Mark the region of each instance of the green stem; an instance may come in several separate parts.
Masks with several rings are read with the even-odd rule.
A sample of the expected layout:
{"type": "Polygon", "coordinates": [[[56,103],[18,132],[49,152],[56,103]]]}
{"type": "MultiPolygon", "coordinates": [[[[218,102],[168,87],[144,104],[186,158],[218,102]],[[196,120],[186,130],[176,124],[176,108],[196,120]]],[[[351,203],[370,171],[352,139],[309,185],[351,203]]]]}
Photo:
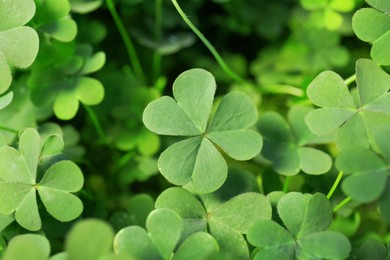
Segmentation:
{"type": "Polygon", "coordinates": [[[346,85],[350,85],[352,83],[356,81],[356,74],[353,75],[348,78],[344,80],[346,81],[344,81],[346,85]]]}
{"type": "Polygon", "coordinates": [[[348,197],[346,198],[334,207],[333,212],[336,212],[350,201],[353,199],[350,197],[348,197]]]}
{"type": "Polygon", "coordinates": [[[259,174],[256,179],[257,181],[258,186],[259,190],[259,192],[262,194],[266,194],[264,193],[263,180],[261,174],[259,174]]]}
{"type": "Polygon", "coordinates": [[[96,114],[93,109],[86,105],[83,105],[91,121],[94,126],[99,137],[108,145],[109,145],[107,136],[106,135],[96,115],[96,114]]]}
{"type": "Polygon", "coordinates": [[[20,133],[19,132],[18,130],[10,128],[4,126],[0,126],[0,130],[13,133],[16,134],[20,133]]]}
{"type": "Polygon", "coordinates": [[[281,94],[289,94],[293,96],[302,97],[304,96],[304,92],[302,89],[292,86],[280,84],[274,84],[276,85],[267,86],[263,86],[262,89],[264,93],[281,94]]]}
{"type": "Polygon", "coordinates": [[[289,185],[291,177],[290,176],[286,176],[283,186],[283,192],[286,193],[288,192],[289,185]]]}
{"type": "MultiPolygon", "coordinates": [[[[154,34],[155,40],[156,42],[160,42],[162,38],[162,17],[163,15],[162,10],[163,12],[162,4],[162,0],[155,0],[155,26],[154,30],[155,30],[154,34]]],[[[156,48],[153,54],[152,69],[153,82],[154,81],[155,83],[158,79],[161,73],[161,65],[162,57],[160,53],[159,53],[157,49],[156,48]]]]}
{"type": "Polygon", "coordinates": [[[142,82],[145,82],[145,76],[143,71],[139,60],[133,43],[120,17],[118,13],[112,0],[106,0],[106,3],[109,10],[112,16],[116,26],[121,36],[126,48],[127,52],[129,58],[135,73],[142,82]]]}
{"type": "Polygon", "coordinates": [[[343,175],[343,173],[344,172],[340,171],[332,187],[327,195],[328,200],[330,199],[338,186],[340,182],[343,175]]]}
{"type": "Polygon", "coordinates": [[[219,65],[225,72],[228,75],[234,80],[239,83],[247,83],[248,85],[248,81],[242,78],[229,68],[220,55],[216,50],[211,44],[196,27],[188,18],[183,11],[179,5],[176,0],[171,0],[177,11],[184,21],[205,45],[207,47],[214,57],[219,65]]]}

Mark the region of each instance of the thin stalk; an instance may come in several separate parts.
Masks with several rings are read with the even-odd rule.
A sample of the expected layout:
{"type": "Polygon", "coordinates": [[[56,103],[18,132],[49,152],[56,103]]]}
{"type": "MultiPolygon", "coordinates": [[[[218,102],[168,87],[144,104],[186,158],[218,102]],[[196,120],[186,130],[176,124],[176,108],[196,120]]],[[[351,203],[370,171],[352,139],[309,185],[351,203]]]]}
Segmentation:
{"type": "Polygon", "coordinates": [[[346,198],[334,207],[333,212],[337,212],[338,210],[344,206],[350,201],[353,199],[350,197],[348,197],[346,198]]]}
{"type": "Polygon", "coordinates": [[[16,134],[20,133],[19,132],[18,130],[10,128],[4,126],[0,126],[0,130],[16,134]]]}
{"type": "Polygon", "coordinates": [[[112,0],[106,0],[106,3],[109,10],[116,26],[125,45],[130,62],[131,63],[135,73],[140,80],[145,83],[145,75],[144,73],[133,43],[120,17],[118,13],[112,0]]]}
{"type": "Polygon", "coordinates": [[[286,193],[288,192],[289,185],[291,177],[290,176],[286,176],[285,180],[283,184],[283,192],[286,193]]]}
{"type": "Polygon", "coordinates": [[[332,187],[327,195],[328,200],[330,199],[338,186],[340,182],[343,175],[343,173],[344,172],[340,171],[332,187]]]}
{"type": "Polygon", "coordinates": [[[204,44],[207,47],[214,57],[219,65],[225,72],[228,75],[234,80],[239,83],[249,83],[244,79],[238,75],[228,67],[228,66],[224,61],[220,55],[216,50],[211,44],[196,27],[188,18],[177,2],[176,0],[171,0],[177,11],[184,21],[197,36],[204,44]]]}
{"type": "MultiPolygon", "coordinates": [[[[154,37],[156,42],[160,42],[162,38],[162,17],[163,15],[162,0],[155,0],[155,20],[154,37]]],[[[152,68],[152,72],[153,80],[155,83],[158,79],[161,73],[161,65],[162,57],[160,53],[159,53],[157,49],[155,49],[153,55],[152,68]]]]}
{"type": "Polygon", "coordinates": [[[263,86],[262,89],[264,93],[281,94],[289,94],[293,96],[302,97],[304,96],[304,91],[301,89],[293,86],[278,84],[274,84],[276,85],[268,86],[263,86]]]}
{"type": "Polygon", "coordinates": [[[344,80],[346,81],[344,81],[346,85],[350,85],[352,83],[356,81],[356,74],[353,75],[348,78],[344,80]]]}
{"type": "Polygon", "coordinates": [[[104,142],[106,144],[109,146],[108,139],[100,123],[96,114],[93,109],[86,105],[83,105],[91,121],[95,128],[98,135],[104,142]]]}
{"type": "Polygon", "coordinates": [[[259,192],[262,194],[266,194],[264,193],[263,180],[261,174],[259,174],[256,179],[257,180],[257,184],[259,189],[259,192]]]}

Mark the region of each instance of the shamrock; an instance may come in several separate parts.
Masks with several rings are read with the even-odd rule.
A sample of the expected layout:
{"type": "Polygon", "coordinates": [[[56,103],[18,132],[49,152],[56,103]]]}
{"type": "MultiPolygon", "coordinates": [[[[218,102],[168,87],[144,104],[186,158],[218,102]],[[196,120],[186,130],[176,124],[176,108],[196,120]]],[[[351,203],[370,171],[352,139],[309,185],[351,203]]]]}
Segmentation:
{"type": "Polygon", "coordinates": [[[21,133],[20,137],[18,150],[12,147],[5,145],[0,148],[0,202],[0,214],[5,215],[9,215],[15,212],[15,219],[21,226],[32,231],[40,230],[41,226],[41,219],[39,214],[36,193],[38,193],[43,204],[49,213],[55,218],[61,221],[69,221],[74,219],[81,214],[83,207],[81,200],[71,193],[79,191],[83,184],[83,176],[81,171],[76,164],[67,160],[57,162],[48,166],[51,157],[59,153],[63,147],[63,142],[61,137],[57,135],[51,135],[42,141],[36,129],[28,128],[21,133]],[[40,174],[40,164],[43,164],[44,175],[38,182],[37,178],[40,174]]]}
{"type": "Polygon", "coordinates": [[[239,92],[231,92],[223,97],[210,123],[208,121],[216,88],[215,80],[212,74],[202,69],[193,69],[180,74],[173,84],[173,94],[175,98],[164,96],[150,103],[145,109],[143,115],[143,121],[146,127],[153,132],[162,135],[188,136],[189,138],[174,144],[166,149],[161,155],[158,161],[159,170],[166,179],[176,185],[186,185],[201,193],[208,193],[216,190],[225,182],[227,175],[227,165],[218,148],[222,150],[229,156],[237,160],[249,160],[260,152],[262,145],[262,138],[256,131],[247,129],[255,124],[257,120],[257,111],[255,106],[248,96],[239,92]]]}

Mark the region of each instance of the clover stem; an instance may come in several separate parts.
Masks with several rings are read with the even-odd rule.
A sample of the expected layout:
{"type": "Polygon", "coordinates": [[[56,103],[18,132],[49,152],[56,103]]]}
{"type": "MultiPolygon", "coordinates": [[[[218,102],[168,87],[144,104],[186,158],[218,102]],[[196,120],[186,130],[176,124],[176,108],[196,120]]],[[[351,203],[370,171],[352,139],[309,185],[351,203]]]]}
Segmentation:
{"type": "Polygon", "coordinates": [[[330,199],[338,186],[340,182],[343,175],[343,173],[344,172],[340,171],[333,185],[327,195],[328,200],[330,199]]]}
{"type": "Polygon", "coordinates": [[[18,134],[19,131],[14,129],[3,126],[0,126],[0,130],[13,133],[16,134],[18,134]]]}
{"type": "Polygon", "coordinates": [[[353,199],[350,197],[348,197],[346,198],[335,206],[333,210],[333,212],[337,212],[338,210],[344,206],[350,201],[353,199]]]}
{"type": "Polygon", "coordinates": [[[257,175],[257,179],[256,177],[258,188],[259,188],[259,192],[262,194],[264,194],[263,180],[261,174],[257,175]]]}
{"type": "Polygon", "coordinates": [[[145,82],[145,76],[143,71],[139,60],[133,43],[120,17],[118,13],[112,0],[106,0],[106,3],[109,10],[116,26],[123,41],[125,45],[130,62],[131,63],[135,73],[142,82],[145,82]]]}
{"type": "MultiPolygon", "coordinates": [[[[154,34],[155,40],[156,42],[160,42],[162,37],[162,17],[163,15],[162,0],[155,0],[155,23],[154,34]]],[[[153,81],[156,82],[160,76],[161,66],[162,57],[160,53],[159,53],[157,49],[155,49],[153,54],[152,69],[152,73],[153,81]]]]}
{"type": "Polygon", "coordinates": [[[349,77],[350,78],[345,79],[344,83],[347,85],[349,85],[354,82],[356,81],[356,74],[353,75],[349,77]]]}
{"type": "Polygon", "coordinates": [[[96,114],[93,109],[86,105],[83,105],[93,125],[94,126],[99,137],[109,146],[108,139],[100,123],[96,114]]]}
{"type": "Polygon", "coordinates": [[[171,0],[177,11],[184,21],[196,35],[204,44],[207,47],[214,57],[219,65],[225,73],[231,77],[231,78],[239,83],[249,83],[244,79],[231,70],[220,55],[212,45],[205,37],[197,28],[188,18],[177,2],[176,0],[171,0]]]}
{"type": "Polygon", "coordinates": [[[283,184],[283,192],[286,193],[288,192],[289,185],[291,177],[290,176],[286,176],[285,180],[283,184]]]}

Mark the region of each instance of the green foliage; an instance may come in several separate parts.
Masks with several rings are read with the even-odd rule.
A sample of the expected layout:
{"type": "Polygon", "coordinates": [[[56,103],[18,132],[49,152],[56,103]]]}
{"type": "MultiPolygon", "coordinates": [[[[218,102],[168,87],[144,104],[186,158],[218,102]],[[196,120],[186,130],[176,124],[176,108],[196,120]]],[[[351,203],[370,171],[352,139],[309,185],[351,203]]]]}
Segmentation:
{"type": "Polygon", "coordinates": [[[304,118],[312,109],[308,107],[294,107],[288,113],[289,125],[279,113],[271,112],[267,112],[260,117],[258,124],[258,128],[264,139],[264,147],[261,153],[267,159],[271,160],[275,171],[281,174],[289,176],[298,174],[301,170],[306,173],[314,175],[323,174],[330,170],[332,163],[331,157],[327,154],[314,148],[306,146],[329,142],[329,137],[324,138],[313,135],[307,127],[305,123],[304,118]]]}
{"type": "Polygon", "coordinates": [[[179,1],[175,0],[0,0],[0,259],[69,260],[74,259],[127,260],[162,259],[184,260],[285,259],[389,259],[390,219],[390,150],[389,141],[390,109],[389,2],[378,0],[212,0],[179,1]]]}
{"type": "Polygon", "coordinates": [[[241,93],[231,92],[222,99],[209,125],[207,123],[211,109],[216,86],[214,78],[209,72],[199,69],[193,69],[183,73],[174,81],[173,90],[176,101],[170,97],[164,96],[150,103],[145,109],[143,116],[143,120],[147,128],[156,133],[165,135],[194,136],[171,146],[161,154],[158,163],[161,174],[175,185],[189,185],[198,193],[208,193],[214,191],[223,185],[227,175],[227,166],[224,159],[213,143],[217,145],[228,155],[237,160],[247,160],[258,154],[262,146],[262,139],[255,131],[246,129],[256,124],[257,116],[257,111],[250,98],[241,93]]]}
{"type": "Polygon", "coordinates": [[[47,163],[63,149],[63,141],[61,137],[57,135],[51,135],[42,140],[36,130],[29,128],[22,132],[20,136],[18,150],[9,146],[4,146],[0,148],[0,162],[1,167],[0,184],[1,188],[0,197],[3,202],[0,207],[0,213],[4,215],[9,215],[15,213],[15,219],[24,228],[35,231],[41,229],[41,219],[38,210],[38,206],[36,196],[37,191],[47,211],[55,218],[61,221],[69,221],[74,219],[80,215],[83,208],[82,203],[75,195],[71,194],[80,190],[83,184],[83,176],[81,171],[76,164],[68,160],[47,163]],[[43,177],[41,172],[44,171],[43,177]]]}
{"type": "Polygon", "coordinates": [[[35,30],[28,26],[24,26],[34,15],[36,8],[33,0],[24,1],[24,0],[9,0],[0,2],[0,35],[1,39],[0,48],[0,72],[1,76],[0,87],[0,94],[2,94],[10,87],[12,80],[12,75],[10,66],[14,66],[23,69],[28,67],[32,64],[36,57],[38,52],[39,39],[35,30]]]}
{"type": "Polygon", "coordinates": [[[324,195],[317,193],[313,195],[307,194],[295,193],[291,192],[282,197],[277,204],[277,209],[280,217],[285,227],[271,220],[263,220],[255,222],[250,228],[248,234],[248,241],[259,249],[255,254],[254,259],[314,259],[318,258],[323,259],[344,259],[350,254],[351,246],[347,238],[342,234],[332,231],[326,231],[332,220],[332,209],[330,204],[324,195]]]}

